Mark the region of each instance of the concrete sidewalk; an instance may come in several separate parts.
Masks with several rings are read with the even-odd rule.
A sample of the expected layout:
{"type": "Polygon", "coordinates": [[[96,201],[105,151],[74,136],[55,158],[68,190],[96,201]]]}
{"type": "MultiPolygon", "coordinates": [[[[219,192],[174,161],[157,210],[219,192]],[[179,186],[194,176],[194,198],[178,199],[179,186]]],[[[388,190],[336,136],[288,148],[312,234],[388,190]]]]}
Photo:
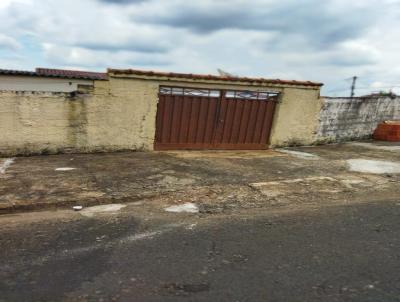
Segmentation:
{"type": "Polygon", "coordinates": [[[0,159],[0,212],[4,213],[55,208],[68,208],[75,205],[87,206],[91,205],[140,201],[147,202],[157,202],[164,205],[172,205],[187,202],[193,202],[199,205],[200,212],[211,213],[270,206],[297,205],[323,201],[329,203],[341,200],[362,198],[373,194],[380,198],[392,199],[400,193],[399,182],[400,146],[396,144],[383,144],[367,142],[310,147],[301,147],[282,150],[254,151],[151,152],[80,154],[71,154],[25,157],[10,159],[0,159]]]}

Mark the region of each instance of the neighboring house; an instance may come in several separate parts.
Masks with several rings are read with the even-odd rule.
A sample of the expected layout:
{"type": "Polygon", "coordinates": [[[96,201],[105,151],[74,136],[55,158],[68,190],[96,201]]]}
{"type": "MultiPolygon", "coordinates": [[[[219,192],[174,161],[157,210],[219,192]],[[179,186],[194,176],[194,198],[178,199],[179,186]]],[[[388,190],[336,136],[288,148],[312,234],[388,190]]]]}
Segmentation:
{"type": "Polygon", "coordinates": [[[0,91],[31,91],[54,92],[69,92],[78,91],[80,87],[81,89],[93,88],[95,80],[107,80],[107,74],[105,73],[82,71],[66,70],[56,69],[36,68],[36,71],[25,71],[0,69],[0,91]]]}

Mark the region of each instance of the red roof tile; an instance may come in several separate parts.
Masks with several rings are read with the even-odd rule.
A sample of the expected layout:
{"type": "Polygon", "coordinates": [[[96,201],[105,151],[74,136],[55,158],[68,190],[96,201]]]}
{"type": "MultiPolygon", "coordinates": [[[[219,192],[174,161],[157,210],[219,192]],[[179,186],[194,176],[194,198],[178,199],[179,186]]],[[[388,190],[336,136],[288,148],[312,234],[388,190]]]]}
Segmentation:
{"type": "Polygon", "coordinates": [[[107,80],[107,74],[105,73],[96,72],[82,71],[68,70],[56,69],[40,68],[36,68],[36,73],[39,75],[44,76],[55,77],[70,78],[81,79],[102,80],[107,80]]]}
{"type": "Polygon", "coordinates": [[[171,72],[164,72],[148,71],[129,69],[108,69],[108,72],[116,75],[133,74],[131,75],[148,76],[160,77],[177,78],[195,79],[204,80],[212,80],[223,81],[240,82],[265,83],[274,84],[295,85],[308,86],[312,86],[319,87],[323,85],[322,83],[318,83],[309,81],[283,80],[277,79],[253,78],[245,77],[233,77],[212,75],[196,74],[175,73],[171,72]]]}
{"type": "Polygon", "coordinates": [[[36,76],[36,72],[30,71],[15,70],[5,69],[0,69],[0,74],[5,75],[23,75],[32,76],[36,76]]]}
{"type": "Polygon", "coordinates": [[[10,69],[0,69],[0,74],[5,75],[11,75],[32,76],[53,77],[58,78],[77,79],[100,80],[107,80],[108,78],[106,73],[82,71],[66,70],[56,69],[36,68],[36,71],[8,70],[10,69]]]}

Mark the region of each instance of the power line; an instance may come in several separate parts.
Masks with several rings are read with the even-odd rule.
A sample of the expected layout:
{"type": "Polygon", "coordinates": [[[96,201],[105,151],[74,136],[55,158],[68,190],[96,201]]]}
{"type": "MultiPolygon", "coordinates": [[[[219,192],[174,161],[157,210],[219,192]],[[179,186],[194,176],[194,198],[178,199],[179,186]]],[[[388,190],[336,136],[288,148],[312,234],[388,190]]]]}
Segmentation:
{"type": "MultiPolygon", "coordinates": [[[[400,84],[396,83],[397,84],[387,84],[387,86],[373,86],[375,87],[369,86],[360,86],[362,87],[357,86],[357,88],[355,85],[357,80],[358,83],[360,81],[366,84],[368,84],[367,83],[366,79],[364,79],[354,76],[354,77],[343,79],[343,81],[352,81],[351,89],[351,93],[350,94],[354,96],[354,91],[359,90],[363,90],[368,89],[372,90],[381,89],[386,89],[399,88],[400,86],[400,84]],[[353,87],[354,84],[354,89],[353,87]]],[[[339,89],[334,89],[326,91],[329,93],[332,92],[338,92],[345,91],[349,88],[341,88],[339,89]]]]}
{"type": "Polygon", "coordinates": [[[382,86],[366,87],[360,87],[356,89],[358,89],[362,88],[363,89],[372,89],[387,88],[399,88],[400,86],[400,85],[392,85],[390,86],[382,86]]]}
{"type": "MultiPolygon", "coordinates": [[[[398,86],[380,86],[372,87],[368,86],[364,87],[359,87],[355,88],[356,92],[358,90],[372,90],[389,88],[400,88],[400,85],[396,85],[398,86]]],[[[348,90],[348,88],[344,88],[342,89],[337,89],[329,90],[326,92],[340,92],[348,90]]]]}

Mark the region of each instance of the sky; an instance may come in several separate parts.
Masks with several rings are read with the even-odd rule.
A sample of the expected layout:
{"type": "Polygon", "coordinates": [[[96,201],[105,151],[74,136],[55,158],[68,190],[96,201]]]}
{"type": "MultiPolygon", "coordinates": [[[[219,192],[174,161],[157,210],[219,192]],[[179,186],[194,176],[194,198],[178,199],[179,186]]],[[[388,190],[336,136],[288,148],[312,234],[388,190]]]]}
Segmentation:
{"type": "Polygon", "coordinates": [[[358,76],[356,94],[361,95],[379,91],[392,91],[400,94],[400,0],[192,0],[0,0],[0,68],[30,70],[41,67],[104,71],[108,68],[130,68],[148,70],[216,74],[218,69],[240,76],[248,76],[294,80],[310,80],[324,83],[322,94],[333,96],[346,96],[350,95],[351,77],[358,76]]]}

